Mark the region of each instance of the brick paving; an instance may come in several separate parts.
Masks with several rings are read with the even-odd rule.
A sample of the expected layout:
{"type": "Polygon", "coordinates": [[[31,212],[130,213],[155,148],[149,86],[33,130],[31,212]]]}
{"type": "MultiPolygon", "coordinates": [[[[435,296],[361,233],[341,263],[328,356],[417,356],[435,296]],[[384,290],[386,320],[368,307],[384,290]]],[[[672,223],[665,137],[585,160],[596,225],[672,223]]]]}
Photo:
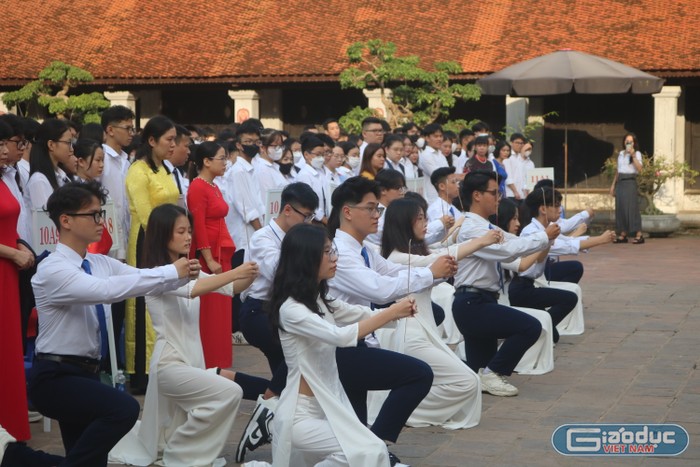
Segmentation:
{"type": "MultiPolygon", "coordinates": [[[[405,462],[417,467],[480,465],[496,466],[525,465],[587,465],[593,463],[615,465],[700,465],[700,447],[696,440],[700,435],[700,373],[697,369],[700,358],[700,285],[698,278],[700,255],[700,237],[681,236],[667,239],[648,239],[645,245],[620,244],[601,247],[579,257],[587,268],[583,280],[586,332],[580,336],[563,336],[555,351],[555,370],[543,376],[514,376],[510,379],[521,391],[516,398],[501,398],[485,395],[481,423],[473,429],[450,431],[439,428],[406,428],[392,450],[405,462]],[[653,423],[670,422],[682,425],[690,434],[690,446],[681,456],[670,458],[606,458],[566,457],[554,452],[550,441],[553,431],[562,423],[653,423]]],[[[238,346],[234,348],[236,370],[268,377],[261,352],[249,346],[238,346]]],[[[58,453],[63,452],[56,422],[50,433],[42,433],[41,423],[33,424],[31,446],[58,453]]],[[[254,405],[252,401],[244,401],[224,453],[232,466],[236,444],[254,405]]],[[[270,448],[266,446],[250,454],[247,459],[270,459],[270,448]]]]}

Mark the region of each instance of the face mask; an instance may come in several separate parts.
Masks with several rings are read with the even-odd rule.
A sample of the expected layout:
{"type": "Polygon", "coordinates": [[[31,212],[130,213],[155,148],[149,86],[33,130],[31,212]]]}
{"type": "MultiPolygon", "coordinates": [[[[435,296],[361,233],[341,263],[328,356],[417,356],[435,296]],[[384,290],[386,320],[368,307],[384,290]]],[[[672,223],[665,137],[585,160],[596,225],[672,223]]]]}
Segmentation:
{"type": "Polygon", "coordinates": [[[495,145],[489,145],[488,148],[488,153],[493,153],[495,150],[495,145]]]}
{"type": "Polygon", "coordinates": [[[276,161],[280,160],[283,154],[283,148],[280,146],[278,146],[273,150],[268,149],[268,156],[269,156],[271,160],[276,161]]]}
{"type": "Polygon", "coordinates": [[[529,158],[532,152],[533,151],[529,150],[524,152],[524,156],[527,158],[529,158]]]}
{"type": "Polygon", "coordinates": [[[325,159],[323,156],[316,156],[318,157],[313,157],[311,161],[311,165],[316,169],[320,169],[323,167],[325,159]]]}
{"type": "Polygon", "coordinates": [[[425,139],[421,137],[416,141],[416,146],[417,144],[418,148],[423,149],[425,146],[425,139]]]}
{"type": "Polygon", "coordinates": [[[259,149],[257,145],[242,145],[243,151],[246,156],[251,159],[255,157],[258,153],[259,149]]]}
{"type": "Polygon", "coordinates": [[[294,151],[293,154],[294,163],[296,164],[300,162],[301,161],[303,157],[303,153],[300,151],[294,151]]]}
{"type": "Polygon", "coordinates": [[[348,165],[353,169],[357,168],[360,164],[361,161],[359,156],[350,156],[347,161],[348,165]]]}
{"type": "Polygon", "coordinates": [[[487,133],[479,133],[475,135],[477,136],[476,137],[484,136],[488,137],[490,135],[487,133]]]}
{"type": "Polygon", "coordinates": [[[284,175],[289,175],[291,172],[293,165],[293,163],[287,163],[285,164],[279,164],[279,168],[280,172],[284,175]]]}

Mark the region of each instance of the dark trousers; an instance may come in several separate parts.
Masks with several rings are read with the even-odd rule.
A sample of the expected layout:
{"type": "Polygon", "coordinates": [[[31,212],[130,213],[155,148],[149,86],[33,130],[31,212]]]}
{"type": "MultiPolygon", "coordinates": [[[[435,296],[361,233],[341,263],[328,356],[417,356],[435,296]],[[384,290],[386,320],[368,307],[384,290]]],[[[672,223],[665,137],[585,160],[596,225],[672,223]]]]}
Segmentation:
{"type": "MultiPolygon", "coordinates": [[[[240,315],[242,304],[240,294],[236,294],[232,299],[232,331],[233,333],[241,331],[240,320],[240,315]]],[[[245,255],[245,250],[236,250],[231,259],[232,270],[243,264],[245,255]]]]}
{"type": "Polygon", "coordinates": [[[76,366],[44,360],[34,359],[30,380],[29,393],[36,408],[44,415],[58,421],[66,454],[66,458],[60,467],[98,467],[107,465],[108,452],[133,426],[138,418],[140,410],[139,403],[128,394],[101,383],[98,375],[89,373],[76,366]]]}
{"type": "Polygon", "coordinates": [[[36,451],[28,447],[25,443],[19,442],[14,442],[7,445],[2,460],[0,467],[54,467],[60,465],[64,459],[63,457],[49,454],[42,451],[36,451]]]}
{"type": "Polygon", "coordinates": [[[432,310],[434,319],[435,319],[436,326],[438,326],[444,321],[445,317],[445,312],[443,308],[435,303],[436,302],[431,302],[432,310]]]}
{"type": "Polygon", "coordinates": [[[367,393],[371,390],[390,390],[389,395],[381,408],[371,429],[374,434],[381,439],[396,442],[401,430],[413,411],[428,393],[433,382],[433,372],[428,364],[413,357],[382,349],[366,347],[363,342],[356,347],[338,348],[336,352],[336,359],[340,380],[358,417],[363,424],[367,424],[367,393]]]}
{"type": "Polygon", "coordinates": [[[572,292],[555,288],[539,287],[535,287],[533,281],[529,279],[515,277],[510,285],[508,295],[511,306],[517,306],[538,309],[547,311],[551,316],[553,327],[553,339],[555,343],[559,341],[559,335],[556,327],[575,307],[578,301],[577,295],[572,292]]]}
{"type": "Polygon", "coordinates": [[[263,310],[264,302],[260,300],[252,298],[248,298],[242,304],[240,311],[239,320],[240,329],[249,344],[261,350],[267,359],[271,371],[272,377],[269,388],[275,394],[279,395],[286,384],[287,368],[279,339],[275,334],[273,330],[267,313],[263,310]]]}
{"type": "Polygon", "coordinates": [[[553,281],[577,283],[581,280],[584,270],[582,263],[575,260],[568,261],[563,261],[551,262],[545,266],[545,278],[548,280],[553,281]]]}
{"type": "Polygon", "coordinates": [[[541,324],[537,319],[515,309],[498,304],[496,298],[486,294],[471,292],[461,292],[455,294],[453,305],[453,316],[458,328],[465,338],[465,348],[468,366],[476,372],[481,368],[487,367],[496,373],[507,376],[512,374],[513,370],[527,350],[536,342],[541,333],[541,324]],[[498,339],[505,339],[502,345],[498,349],[498,339]]]}
{"type": "MultiPolygon", "coordinates": [[[[124,343],[122,337],[122,333],[124,325],[126,306],[126,300],[114,303],[111,305],[112,319],[115,341],[117,361],[117,365],[119,369],[125,369],[124,360],[124,343]]],[[[107,367],[111,366],[107,363],[107,367]]],[[[106,362],[109,362],[108,358],[106,362]]]]}

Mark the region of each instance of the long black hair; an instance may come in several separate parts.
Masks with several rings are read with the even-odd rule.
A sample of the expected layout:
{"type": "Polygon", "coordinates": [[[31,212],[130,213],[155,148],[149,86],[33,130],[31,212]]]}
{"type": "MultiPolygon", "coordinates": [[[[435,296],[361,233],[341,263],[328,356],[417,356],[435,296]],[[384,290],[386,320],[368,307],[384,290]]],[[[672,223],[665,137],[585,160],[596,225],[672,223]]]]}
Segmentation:
{"type": "Polygon", "coordinates": [[[149,217],[147,227],[144,238],[142,251],[143,257],[143,267],[151,268],[166,265],[172,263],[168,249],[168,245],[173,236],[175,223],[180,216],[184,216],[188,218],[192,229],[194,225],[190,213],[180,206],[166,203],[154,208],[149,217]]]}
{"type": "Polygon", "coordinates": [[[32,145],[30,153],[30,176],[36,172],[43,174],[47,179],[55,191],[59,186],[56,177],[56,170],[50,157],[48,145],[48,141],[58,141],[61,137],[69,128],[65,121],[53,118],[45,120],[40,126],[37,132],[35,141],[32,145]]]}
{"type": "Polygon", "coordinates": [[[417,200],[409,198],[404,198],[396,200],[389,204],[385,214],[385,222],[382,237],[381,255],[386,258],[395,250],[405,253],[421,255],[427,255],[430,253],[424,241],[415,238],[413,226],[416,220],[421,213],[426,214],[424,209],[417,200]],[[411,244],[411,251],[409,251],[409,240],[411,244]]]}
{"type": "MultiPolygon", "coordinates": [[[[518,204],[511,200],[506,198],[501,200],[499,203],[497,215],[491,216],[490,221],[495,224],[505,232],[509,232],[509,224],[519,212],[518,204]]],[[[519,234],[519,231],[514,234],[519,234]]]]}
{"type": "MultiPolygon", "coordinates": [[[[153,158],[152,148],[148,140],[152,137],[157,142],[168,130],[175,128],[174,122],[165,116],[159,115],[150,119],[144,128],[141,137],[141,145],[138,147],[135,158],[138,160],[143,158],[154,173],[158,173],[159,168],[156,164],[153,158]]],[[[171,174],[166,164],[162,164],[167,173],[171,174]]]]}
{"type": "Polygon", "coordinates": [[[274,327],[280,328],[280,308],[287,299],[291,298],[301,303],[314,313],[323,316],[321,309],[317,302],[319,296],[331,312],[330,300],[327,296],[328,288],[326,280],[318,281],[320,266],[324,254],[325,244],[329,238],[327,232],[324,228],[310,224],[301,223],[291,228],[284,237],[281,247],[279,263],[275,273],[269,305],[270,320],[274,327]]]}

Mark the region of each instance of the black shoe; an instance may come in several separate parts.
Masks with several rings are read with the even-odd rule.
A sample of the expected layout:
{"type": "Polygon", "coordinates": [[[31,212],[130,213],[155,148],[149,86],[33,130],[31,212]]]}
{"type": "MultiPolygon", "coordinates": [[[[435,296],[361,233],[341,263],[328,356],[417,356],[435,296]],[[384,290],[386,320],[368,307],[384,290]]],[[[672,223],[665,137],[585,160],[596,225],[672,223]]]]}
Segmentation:
{"type": "Polygon", "coordinates": [[[274,413],[259,403],[256,406],[251,418],[246,426],[236,452],[236,463],[243,463],[247,451],[252,451],[265,444],[271,443],[272,437],[270,427],[270,423],[274,416],[274,413]]]}
{"type": "Polygon", "coordinates": [[[388,452],[391,467],[410,467],[409,465],[401,463],[400,459],[394,454],[390,452],[388,452]]]}

